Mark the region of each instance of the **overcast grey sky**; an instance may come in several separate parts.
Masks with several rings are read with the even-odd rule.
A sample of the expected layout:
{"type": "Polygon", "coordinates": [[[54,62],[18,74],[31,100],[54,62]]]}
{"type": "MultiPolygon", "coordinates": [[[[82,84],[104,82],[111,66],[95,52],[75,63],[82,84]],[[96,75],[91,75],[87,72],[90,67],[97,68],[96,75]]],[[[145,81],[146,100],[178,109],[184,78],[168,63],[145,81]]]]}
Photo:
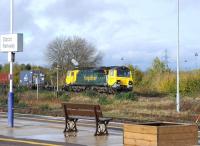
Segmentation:
{"type": "MultiPolygon", "coordinates": [[[[68,36],[76,35],[85,38],[96,46],[97,49],[102,51],[104,55],[103,64],[101,65],[113,65],[130,64],[137,65],[139,68],[144,69],[148,68],[151,64],[152,60],[158,55],[162,60],[166,49],[168,50],[169,64],[173,68],[175,67],[177,42],[177,0],[14,0],[14,18],[14,32],[22,32],[24,35],[24,52],[16,54],[16,62],[21,63],[29,63],[37,65],[47,65],[47,62],[45,61],[44,52],[48,43],[57,36],[63,35],[68,36]],[[122,56],[124,58],[123,63],[121,60],[122,56]]],[[[180,43],[181,68],[193,68],[195,63],[194,53],[196,52],[200,53],[200,18],[200,0],[180,0],[180,43]],[[187,64],[183,62],[187,59],[187,64]]],[[[0,0],[0,35],[3,34],[9,33],[9,0],[0,0]]],[[[7,54],[0,53],[0,63],[7,63],[7,54]]]]}

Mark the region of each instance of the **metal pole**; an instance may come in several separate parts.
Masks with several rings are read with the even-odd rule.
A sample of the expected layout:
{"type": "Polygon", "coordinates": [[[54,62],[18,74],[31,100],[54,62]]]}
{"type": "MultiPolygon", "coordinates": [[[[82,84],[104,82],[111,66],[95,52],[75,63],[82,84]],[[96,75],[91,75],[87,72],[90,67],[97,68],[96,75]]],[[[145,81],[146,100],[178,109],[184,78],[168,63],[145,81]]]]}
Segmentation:
{"type": "Polygon", "coordinates": [[[37,73],[37,101],[39,98],[38,94],[39,96],[38,92],[39,94],[39,84],[38,86],[39,82],[39,75],[37,73]]]}
{"type": "Polygon", "coordinates": [[[198,53],[196,51],[195,56],[196,68],[197,71],[198,69],[198,53]]]}
{"type": "Polygon", "coordinates": [[[10,0],[10,32],[12,35],[13,31],[13,0],[10,0]]]}
{"type": "MultiPolygon", "coordinates": [[[[13,69],[14,53],[12,52],[8,52],[9,57],[8,55],[9,58],[10,56],[10,76],[9,74],[10,82],[10,86],[8,98],[8,125],[9,127],[13,127],[14,125],[14,100],[13,85],[13,69]]],[[[10,0],[10,32],[12,35],[13,31],[13,0],[10,0]]]]}
{"type": "Polygon", "coordinates": [[[177,30],[178,28],[177,32],[178,30],[177,34],[178,32],[177,38],[178,42],[177,43],[177,91],[176,104],[176,108],[177,112],[180,112],[180,101],[179,86],[179,67],[180,69],[179,62],[179,49],[180,45],[179,32],[179,0],[178,1],[178,26],[177,30]]]}
{"type": "Polygon", "coordinates": [[[58,89],[59,91],[58,86],[58,64],[57,67],[57,90],[56,95],[58,99],[58,89]]]}

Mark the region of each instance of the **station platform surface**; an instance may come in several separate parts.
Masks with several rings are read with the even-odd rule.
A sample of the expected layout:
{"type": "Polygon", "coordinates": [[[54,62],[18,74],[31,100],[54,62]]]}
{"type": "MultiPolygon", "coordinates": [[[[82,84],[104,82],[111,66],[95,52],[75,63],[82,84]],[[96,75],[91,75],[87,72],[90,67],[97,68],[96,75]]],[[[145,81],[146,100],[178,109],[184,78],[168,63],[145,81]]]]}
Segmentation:
{"type": "Polygon", "coordinates": [[[108,128],[109,134],[108,136],[94,136],[95,128],[94,126],[86,125],[87,126],[79,125],[78,126],[78,130],[79,130],[76,134],[76,135],[73,133],[69,133],[66,137],[63,133],[64,126],[64,122],[49,122],[44,120],[40,121],[22,118],[21,119],[17,118],[15,118],[14,123],[14,127],[12,128],[8,127],[7,120],[7,118],[3,116],[0,116],[0,146],[3,145],[15,146],[20,145],[34,145],[55,146],[59,145],[76,146],[123,146],[123,135],[122,130],[111,128],[112,129],[108,128]]]}
{"type": "MultiPolygon", "coordinates": [[[[14,127],[12,128],[8,126],[6,113],[0,113],[0,146],[56,146],[60,146],[64,145],[65,146],[123,146],[123,138],[122,123],[118,123],[112,122],[109,125],[109,136],[94,136],[95,129],[95,125],[94,121],[88,121],[80,120],[78,123],[78,130],[80,130],[76,133],[68,133],[68,135],[64,135],[63,131],[64,129],[64,117],[54,117],[35,115],[31,115],[15,114],[14,127]]],[[[198,142],[200,146],[200,131],[199,134],[199,140],[198,142]]]]}

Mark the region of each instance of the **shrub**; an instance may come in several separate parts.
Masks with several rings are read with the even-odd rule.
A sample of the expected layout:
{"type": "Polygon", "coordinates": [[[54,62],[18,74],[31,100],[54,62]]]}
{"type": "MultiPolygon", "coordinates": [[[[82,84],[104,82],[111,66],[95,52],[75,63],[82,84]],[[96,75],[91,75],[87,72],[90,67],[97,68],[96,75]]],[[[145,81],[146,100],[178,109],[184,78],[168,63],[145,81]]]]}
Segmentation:
{"type": "Polygon", "coordinates": [[[177,94],[176,93],[176,78],[175,74],[171,73],[172,74],[168,73],[163,74],[161,75],[161,79],[158,81],[157,88],[158,92],[167,93],[173,95],[177,94]]]}
{"type": "Polygon", "coordinates": [[[24,102],[20,102],[16,105],[19,106],[17,107],[24,108],[29,106],[24,102]]]}
{"type": "Polygon", "coordinates": [[[133,92],[127,92],[123,93],[124,92],[121,93],[117,93],[114,97],[118,100],[126,100],[137,101],[137,98],[133,92]]]}
{"type": "Polygon", "coordinates": [[[20,100],[19,101],[19,97],[18,94],[15,94],[14,97],[14,104],[18,104],[20,100]]]}
{"type": "Polygon", "coordinates": [[[7,104],[7,98],[5,98],[1,97],[0,100],[0,105],[2,106],[7,104]]]}
{"type": "Polygon", "coordinates": [[[43,98],[41,99],[48,99],[46,100],[50,99],[54,99],[55,98],[55,94],[54,96],[53,92],[45,91],[41,91],[43,92],[39,92],[39,96],[43,98]]]}
{"type": "Polygon", "coordinates": [[[107,105],[112,103],[112,100],[108,99],[109,98],[105,95],[101,95],[98,100],[98,103],[102,105],[107,105]]]}
{"type": "Polygon", "coordinates": [[[58,97],[63,101],[68,101],[72,98],[67,94],[65,93],[60,96],[58,97]]]}
{"type": "Polygon", "coordinates": [[[18,86],[20,87],[16,87],[15,92],[16,93],[22,93],[29,90],[28,89],[27,87],[18,86]]]}
{"type": "Polygon", "coordinates": [[[97,97],[99,95],[97,91],[89,90],[85,90],[87,91],[83,92],[84,96],[87,96],[91,98],[97,97]]]}
{"type": "Polygon", "coordinates": [[[51,107],[47,104],[42,104],[44,105],[40,105],[39,108],[43,111],[47,110],[51,110],[51,107]]]}

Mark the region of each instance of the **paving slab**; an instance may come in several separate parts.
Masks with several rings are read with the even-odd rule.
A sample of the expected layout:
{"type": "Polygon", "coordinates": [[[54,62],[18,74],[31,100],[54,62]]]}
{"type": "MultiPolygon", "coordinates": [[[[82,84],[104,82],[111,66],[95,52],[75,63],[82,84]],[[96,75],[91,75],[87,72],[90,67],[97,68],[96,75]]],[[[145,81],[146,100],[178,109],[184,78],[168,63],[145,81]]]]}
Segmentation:
{"type": "Polygon", "coordinates": [[[0,135],[5,136],[7,136],[13,138],[19,138],[26,139],[41,140],[59,142],[63,143],[63,145],[67,143],[76,144],[78,144],[90,146],[123,146],[123,135],[122,131],[114,129],[109,129],[109,135],[107,136],[94,136],[95,127],[89,126],[78,126],[78,130],[79,130],[76,134],[74,133],[70,133],[66,136],[63,134],[64,124],[63,124],[48,122],[43,121],[43,122],[34,121],[18,119],[15,119],[15,127],[11,128],[7,126],[7,119],[1,117],[0,120],[0,135]]]}

